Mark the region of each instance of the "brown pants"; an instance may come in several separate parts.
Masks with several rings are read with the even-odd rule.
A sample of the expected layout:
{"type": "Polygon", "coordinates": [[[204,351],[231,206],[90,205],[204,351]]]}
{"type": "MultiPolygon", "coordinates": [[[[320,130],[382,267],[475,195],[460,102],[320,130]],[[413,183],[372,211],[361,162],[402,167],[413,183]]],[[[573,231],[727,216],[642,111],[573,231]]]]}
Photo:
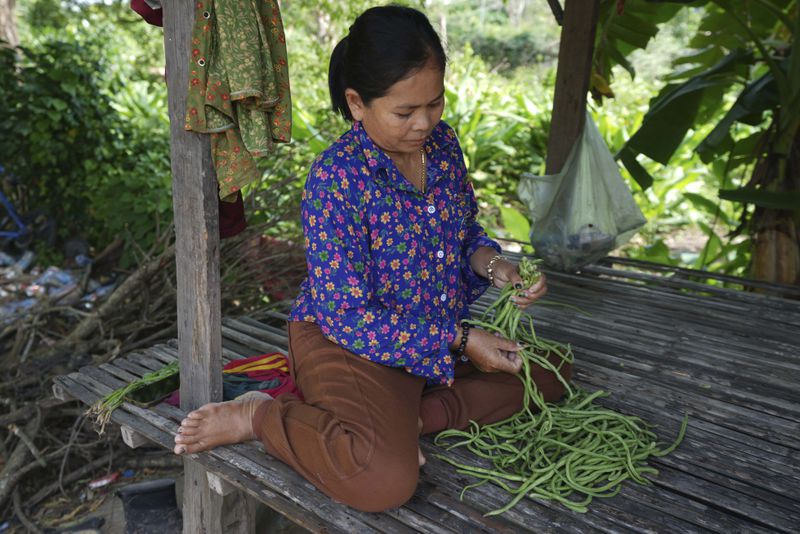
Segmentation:
{"type": "MultiPolygon", "coordinates": [[[[400,369],[387,367],[359,357],[325,338],[316,323],[290,322],[288,326],[290,371],[306,400],[302,401],[292,395],[284,395],[259,407],[254,416],[254,429],[268,452],[289,465],[331,498],[363,511],[381,511],[402,505],[414,494],[418,480],[418,417],[423,421],[422,433],[436,432],[448,428],[465,428],[471,419],[483,424],[499,421],[522,408],[523,388],[519,378],[504,373],[488,374],[477,371],[470,363],[456,367],[456,379],[452,387],[440,386],[425,389],[425,379],[411,375],[400,369]]],[[[565,391],[553,373],[536,366],[531,373],[546,401],[556,401],[565,391]]],[[[568,380],[571,376],[571,366],[565,365],[561,372],[568,380]]]]}

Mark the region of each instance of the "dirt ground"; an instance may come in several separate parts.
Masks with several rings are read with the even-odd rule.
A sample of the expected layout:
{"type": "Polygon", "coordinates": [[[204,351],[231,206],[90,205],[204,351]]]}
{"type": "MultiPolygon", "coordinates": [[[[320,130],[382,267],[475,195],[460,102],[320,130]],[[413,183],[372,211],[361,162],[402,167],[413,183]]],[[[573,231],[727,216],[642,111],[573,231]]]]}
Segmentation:
{"type": "MultiPolygon", "coordinates": [[[[183,484],[182,470],[173,468],[170,469],[152,469],[142,476],[123,479],[98,491],[88,500],[82,500],[80,495],[69,501],[61,499],[58,505],[66,510],[71,507],[76,514],[71,518],[68,512],[63,518],[67,521],[58,521],[59,525],[46,532],[65,532],[87,534],[126,534],[127,523],[122,499],[116,496],[116,491],[128,484],[150,480],[170,478],[175,480],[176,496],[179,508],[182,504],[183,484]]],[[[256,512],[256,534],[307,534],[308,531],[294,524],[279,514],[259,503],[256,512]]],[[[135,530],[136,534],[181,534],[180,528],[158,528],[158,532],[135,530]]],[[[25,532],[24,528],[18,526],[5,532],[25,532]]]]}
{"type": "MultiPolygon", "coordinates": [[[[119,268],[113,251],[121,248],[122,240],[101,251],[92,251],[89,261],[50,265],[45,257],[39,265],[34,250],[0,254],[0,428],[6,432],[0,438],[0,534],[15,532],[71,532],[87,518],[101,516],[106,526],[84,532],[124,532],[124,517],[114,491],[127,484],[167,476],[158,469],[172,464],[157,450],[148,451],[161,458],[143,457],[141,450],[130,451],[117,436],[99,436],[93,429],[94,416],[86,416],[86,405],[53,398],[52,379],[89,365],[98,366],[128,352],[176,337],[176,315],[174,247],[167,240],[147,252],[133,270],[119,268]],[[119,478],[106,486],[89,488],[91,482],[115,472],[119,478]]],[[[221,243],[222,314],[256,316],[258,312],[292,294],[304,272],[304,254],[300,245],[263,238],[263,226],[253,225],[246,233],[221,243]]],[[[263,514],[267,532],[283,532],[280,521],[263,514]]]]}

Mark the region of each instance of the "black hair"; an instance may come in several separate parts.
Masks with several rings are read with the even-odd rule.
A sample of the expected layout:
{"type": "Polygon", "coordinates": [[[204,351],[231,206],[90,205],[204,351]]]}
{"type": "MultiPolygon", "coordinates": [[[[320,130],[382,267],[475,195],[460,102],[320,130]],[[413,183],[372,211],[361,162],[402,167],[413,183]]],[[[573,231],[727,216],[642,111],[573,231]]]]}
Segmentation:
{"type": "Polygon", "coordinates": [[[369,8],[359,16],[350,28],[349,34],[337,44],[331,56],[329,68],[329,87],[333,109],[349,121],[353,120],[345,95],[345,90],[352,87],[359,95],[366,106],[373,100],[385,95],[391,86],[423,67],[432,57],[444,73],[446,62],[446,56],[440,39],[425,15],[416,9],[395,5],[369,8]]]}

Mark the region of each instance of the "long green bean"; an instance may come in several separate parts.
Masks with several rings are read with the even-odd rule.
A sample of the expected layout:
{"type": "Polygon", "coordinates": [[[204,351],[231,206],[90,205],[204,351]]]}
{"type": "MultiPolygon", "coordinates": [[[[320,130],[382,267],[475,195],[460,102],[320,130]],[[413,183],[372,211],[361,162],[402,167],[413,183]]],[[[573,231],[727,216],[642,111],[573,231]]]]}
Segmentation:
{"type": "MultiPolygon", "coordinates": [[[[642,484],[650,483],[645,475],[654,476],[658,471],[646,463],[650,456],[662,456],[674,450],[684,437],[688,420],[684,417],[676,440],[668,446],[659,446],[651,425],[637,417],[619,413],[594,403],[609,394],[600,390],[589,393],[566,381],[560,372],[564,364],[574,362],[571,346],[543,339],[535,333],[533,318],[524,316],[511,299],[518,291],[509,284],[503,288],[499,299],[487,307],[480,318],[470,321],[473,325],[515,340],[524,347],[518,352],[523,364],[519,376],[524,388],[523,409],[505,420],[485,425],[474,422],[465,430],[449,429],[438,434],[434,441],[448,450],[463,447],[485,461],[484,465],[466,464],[444,455],[436,455],[455,467],[458,473],[472,475],[477,481],[464,487],[461,494],[490,481],[510,494],[510,501],[486,515],[504,513],[526,497],[551,500],[577,512],[586,512],[593,498],[614,496],[619,492],[623,481],[628,480],[642,484]],[[565,387],[565,398],[558,404],[546,403],[531,376],[532,366],[539,366],[555,374],[565,387]]],[[[541,277],[536,262],[523,258],[519,269],[526,288],[531,286],[541,277]]]]}

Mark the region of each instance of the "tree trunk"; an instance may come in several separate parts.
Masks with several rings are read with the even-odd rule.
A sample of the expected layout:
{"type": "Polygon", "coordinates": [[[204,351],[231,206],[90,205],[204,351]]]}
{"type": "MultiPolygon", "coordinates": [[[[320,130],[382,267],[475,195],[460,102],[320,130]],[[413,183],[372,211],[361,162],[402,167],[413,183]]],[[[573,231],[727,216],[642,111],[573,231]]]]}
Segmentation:
{"type": "Polygon", "coordinates": [[[8,43],[13,47],[17,47],[19,44],[16,21],[14,13],[15,4],[16,0],[0,0],[0,41],[4,41],[8,43]]]}
{"type": "MultiPolygon", "coordinates": [[[[794,285],[800,285],[800,209],[791,210],[757,209],[754,217],[753,234],[754,239],[751,275],[756,279],[770,282],[794,285]]],[[[795,137],[792,151],[788,159],[786,180],[779,190],[795,192],[800,191],[800,134],[795,137]]],[[[775,172],[776,163],[769,159],[764,162],[767,166],[766,172],[775,172]]]]}
{"type": "Polygon", "coordinates": [[[333,43],[334,38],[331,33],[332,19],[330,12],[322,9],[316,10],[316,17],[318,36],[319,40],[324,43],[333,43]]]}
{"type": "Polygon", "coordinates": [[[527,6],[528,0],[508,0],[504,2],[504,8],[511,24],[518,29],[521,25],[524,13],[527,6]]]}
{"type": "Polygon", "coordinates": [[[791,214],[774,210],[765,210],[765,215],[762,219],[761,224],[755,235],[755,242],[753,254],[753,277],[760,280],[776,283],[800,285],[800,244],[798,240],[797,226],[791,214]]]}

